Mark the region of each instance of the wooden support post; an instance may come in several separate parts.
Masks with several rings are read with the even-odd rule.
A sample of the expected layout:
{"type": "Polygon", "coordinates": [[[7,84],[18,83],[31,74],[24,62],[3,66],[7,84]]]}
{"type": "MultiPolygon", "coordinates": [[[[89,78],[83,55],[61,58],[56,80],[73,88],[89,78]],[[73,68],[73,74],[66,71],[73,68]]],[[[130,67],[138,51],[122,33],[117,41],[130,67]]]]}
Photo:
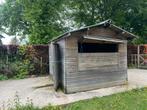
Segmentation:
{"type": "Polygon", "coordinates": [[[137,50],[137,57],[138,67],[139,69],[140,63],[140,45],[138,45],[137,50]]]}
{"type": "Polygon", "coordinates": [[[42,70],[43,65],[42,62],[42,56],[40,59],[40,63],[41,75],[43,71],[42,70]]]}
{"type": "Polygon", "coordinates": [[[135,66],[137,65],[137,60],[136,56],[138,55],[134,54],[135,66]]]}
{"type": "Polygon", "coordinates": [[[9,69],[9,58],[7,54],[6,59],[6,64],[9,69]]]}
{"type": "Polygon", "coordinates": [[[131,64],[134,65],[133,53],[132,55],[131,53],[131,64]]]}

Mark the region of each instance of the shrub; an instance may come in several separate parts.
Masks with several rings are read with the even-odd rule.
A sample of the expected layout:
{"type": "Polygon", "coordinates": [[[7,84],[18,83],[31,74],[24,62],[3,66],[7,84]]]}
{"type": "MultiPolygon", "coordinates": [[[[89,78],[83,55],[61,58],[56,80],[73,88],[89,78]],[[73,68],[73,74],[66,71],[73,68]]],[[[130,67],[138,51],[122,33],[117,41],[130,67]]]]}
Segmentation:
{"type": "Polygon", "coordinates": [[[6,75],[0,74],[0,80],[7,80],[8,78],[6,75]]]}
{"type": "Polygon", "coordinates": [[[48,74],[49,69],[48,66],[48,47],[46,44],[45,46],[43,45],[32,46],[30,45],[24,46],[26,45],[21,46],[13,45],[10,45],[6,46],[0,46],[0,73],[7,77],[8,78],[24,78],[28,76],[29,75],[37,75],[48,74]]]}
{"type": "Polygon", "coordinates": [[[34,66],[32,62],[31,62],[33,57],[31,57],[32,53],[27,53],[27,46],[20,46],[19,49],[18,53],[19,51],[19,59],[17,59],[14,63],[15,72],[15,76],[14,77],[19,79],[26,78],[31,72],[32,71],[34,70],[34,66]]]}
{"type": "Polygon", "coordinates": [[[14,79],[15,78],[22,79],[27,77],[28,74],[29,76],[29,71],[34,69],[33,66],[33,64],[32,66],[29,60],[24,60],[22,61],[18,61],[14,63],[15,73],[14,79]]]}

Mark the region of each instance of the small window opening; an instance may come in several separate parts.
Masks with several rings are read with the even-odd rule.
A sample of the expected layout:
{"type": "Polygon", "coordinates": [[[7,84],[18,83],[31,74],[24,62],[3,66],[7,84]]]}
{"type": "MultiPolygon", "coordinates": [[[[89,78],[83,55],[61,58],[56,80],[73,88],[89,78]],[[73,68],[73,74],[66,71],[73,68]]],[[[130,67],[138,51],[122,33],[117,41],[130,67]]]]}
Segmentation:
{"type": "Polygon", "coordinates": [[[94,53],[103,52],[105,53],[110,52],[108,53],[113,52],[118,52],[118,44],[105,44],[91,43],[78,43],[78,52],[81,53],[94,53]]]}

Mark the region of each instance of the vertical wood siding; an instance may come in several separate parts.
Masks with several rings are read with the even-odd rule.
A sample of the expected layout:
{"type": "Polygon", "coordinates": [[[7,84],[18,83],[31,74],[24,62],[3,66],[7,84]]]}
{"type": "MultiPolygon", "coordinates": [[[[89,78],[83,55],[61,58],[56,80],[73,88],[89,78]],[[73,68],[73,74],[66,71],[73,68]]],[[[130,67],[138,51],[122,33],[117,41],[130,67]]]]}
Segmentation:
{"type": "Polygon", "coordinates": [[[77,32],[79,33],[74,34],[67,38],[65,38],[65,63],[65,75],[64,79],[66,83],[65,90],[66,88],[66,93],[70,93],[74,92],[83,91],[104,87],[107,87],[117,85],[126,83],[127,77],[127,43],[121,44],[119,44],[119,49],[118,53],[114,53],[109,55],[106,54],[102,55],[107,57],[101,59],[105,60],[102,64],[102,60],[99,64],[97,60],[97,62],[94,62],[95,58],[100,59],[100,58],[102,54],[95,53],[97,54],[97,57],[93,57],[93,60],[92,57],[93,56],[95,55],[91,53],[91,57],[88,57],[88,55],[86,60],[86,54],[83,53],[83,55],[78,53],[78,41],[82,35],[86,35],[88,33],[88,35],[94,35],[98,36],[98,35],[102,36],[106,36],[106,35],[112,38],[122,38],[122,36],[118,36],[114,31],[112,31],[109,29],[101,28],[103,29],[96,28],[98,29],[91,29],[90,32],[77,32]],[[99,65],[94,68],[93,66],[97,65],[99,65]],[[105,61],[108,60],[108,62],[105,61]],[[96,63],[95,64],[91,64],[94,63],[96,63]],[[87,62],[87,66],[86,64],[87,62]]]}

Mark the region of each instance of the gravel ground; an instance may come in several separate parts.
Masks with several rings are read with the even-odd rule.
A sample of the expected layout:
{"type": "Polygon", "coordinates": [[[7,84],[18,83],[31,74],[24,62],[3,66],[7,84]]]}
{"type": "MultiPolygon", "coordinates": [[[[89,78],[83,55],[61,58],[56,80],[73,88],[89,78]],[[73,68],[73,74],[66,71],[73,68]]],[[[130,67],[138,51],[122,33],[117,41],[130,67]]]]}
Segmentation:
{"type": "Polygon", "coordinates": [[[129,90],[135,88],[143,87],[147,87],[147,70],[135,69],[129,69],[128,72],[128,85],[117,86],[113,87],[99,89],[85,92],[81,92],[72,94],[65,94],[60,91],[61,92],[55,92],[53,88],[53,83],[50,79],[48,75],[48,77],[43,77],[31,78],[19,80],[13,80],[1,81],[0,84],[0,110],[5,106],[5,107],[12,106],[13,102],[14,104],[14,99],[16,99],[16,97],[19,97],[21,103],[24,104],[28,102],[28,100],[31,100],[35,106],[37,106],[41,107],[46,106],[49,104],[57,105],[66,104],[77,101],[81,100],[88,99],[95,97],[100,97],[112,94],[129,90]]]}

